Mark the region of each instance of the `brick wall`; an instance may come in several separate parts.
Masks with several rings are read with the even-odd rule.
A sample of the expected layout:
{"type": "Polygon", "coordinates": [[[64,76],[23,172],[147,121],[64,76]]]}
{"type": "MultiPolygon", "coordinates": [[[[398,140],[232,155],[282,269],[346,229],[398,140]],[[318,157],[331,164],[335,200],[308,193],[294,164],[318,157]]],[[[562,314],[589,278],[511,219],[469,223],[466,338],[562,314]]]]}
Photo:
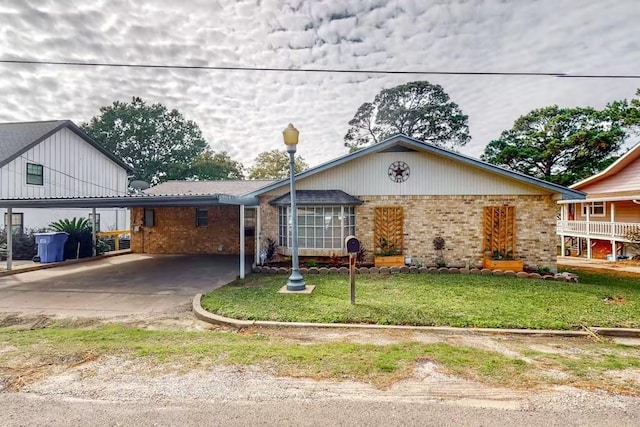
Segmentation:
{"type": "MultiPolygon", "coordinates": [[[[154,208],[155,220],[155,227],[142,227],[144,208],[131,208],[131,215],[132,226],[131,247],[133,252],[163,254],[239,254],[239,206],[234,206],[208,207],[208,227],[196,227],[196,208],[190,207],[160,207],[154,208]],[[135,232],[135,226],[140,226],[140,231],[135,232]]],[[[246,237],[245,242],[245,250],[247,254],[254,254],[255,237],[246,237]]]]}
{"type": "MultiPolygon", "coordinates": [[[[511,205],[516,207],[516,256],[524,261],[525,266],[556,268],[556,203],[551,196],[524,196],[358,196],[365,204],[356,207],[356,235],[362,241],[370,256],[374,251],[373,233],[374,207],[379,206],[394,206],[399,205],[404,207],[404,254],[412,257],[415,262],[421,262],[426,265],[434,265],[436,261],[436,254],[433,248],[433,239],[438,236],[444,237],[447,246],[444,252],[445,262],[451,266],[480,266],[482,262],[483,206],[511,205]]],[[[277,240],[278,209],[268,204],[276,195],[261,197],[262,237],[271,237],[277,240]]]]}
{"type": "Polygon", "coordinates": [[[435,237],[440,236],[445,239],[446,247],[444,252],[445,262],[452,266],[480,266],[483,254],[482,241],[483,207],[494,205],[511,205],[516,207],[516,256],[524,261],[525,266],[533,267],[544,266],[556,269],[556,203],[551,196],[357,196],[365,202],[356,208],[356,222],[357,236],[370,252],[374,250],[373,233],[374,207],[379,206],[392,206],[399,205],[404,207],[404,228],[405,254],[427,265],[435,264],[436,256],[432,242],[435,237]]]}

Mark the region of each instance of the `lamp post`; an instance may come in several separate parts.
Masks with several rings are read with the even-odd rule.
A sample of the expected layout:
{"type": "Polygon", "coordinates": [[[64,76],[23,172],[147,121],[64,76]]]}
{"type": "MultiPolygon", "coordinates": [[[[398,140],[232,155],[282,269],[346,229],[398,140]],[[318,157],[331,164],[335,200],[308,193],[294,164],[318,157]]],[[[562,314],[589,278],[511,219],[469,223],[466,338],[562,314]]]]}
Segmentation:
{"type": "Polygon", "coordinates": [[[288,291],[301,291],[305,289],[305,284],[302,276],[299,271],[298,250],[298,223],[295,184],[295,161],[294,157],[296,150],[296,146],[298,142],[299,131],[290,123],[283,132],[283,137],[290,159],[289,163],[290,171],[290,197],[292,225],[292,270],[286,286],[288,291]]]}

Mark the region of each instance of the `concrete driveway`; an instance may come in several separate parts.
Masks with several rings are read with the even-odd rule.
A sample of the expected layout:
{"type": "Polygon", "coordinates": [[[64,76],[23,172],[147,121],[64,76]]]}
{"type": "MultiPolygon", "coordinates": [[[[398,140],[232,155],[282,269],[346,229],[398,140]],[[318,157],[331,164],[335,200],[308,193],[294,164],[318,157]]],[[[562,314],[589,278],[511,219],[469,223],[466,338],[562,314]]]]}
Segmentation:
{"type": "Polygon", "coordinates": [[[234,280],[238,274],[238,256],[206,256],[128,254],[85,263],[23,273],[0,278],[0,313],[40,314],[64,317],[109,317],[136,314],[168,313],[186,307],[197,293],[207,292],[234,280]]]}

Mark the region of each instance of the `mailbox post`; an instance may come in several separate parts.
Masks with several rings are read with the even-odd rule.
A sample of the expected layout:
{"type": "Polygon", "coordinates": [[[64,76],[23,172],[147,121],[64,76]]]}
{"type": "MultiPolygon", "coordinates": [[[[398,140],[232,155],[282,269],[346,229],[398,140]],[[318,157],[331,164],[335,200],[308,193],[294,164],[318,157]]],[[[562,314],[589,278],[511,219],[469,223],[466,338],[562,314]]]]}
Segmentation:
{"type": "Polygon", "coordinates": [[[360,250],[360,243],[358,239],[354,236],[347,236],[345,239],[345,246],[349,255],[349,265],[350,287],[350,301],[352,305],[355,305],[355,265],[357,257],[357,254],[360,250]]]}

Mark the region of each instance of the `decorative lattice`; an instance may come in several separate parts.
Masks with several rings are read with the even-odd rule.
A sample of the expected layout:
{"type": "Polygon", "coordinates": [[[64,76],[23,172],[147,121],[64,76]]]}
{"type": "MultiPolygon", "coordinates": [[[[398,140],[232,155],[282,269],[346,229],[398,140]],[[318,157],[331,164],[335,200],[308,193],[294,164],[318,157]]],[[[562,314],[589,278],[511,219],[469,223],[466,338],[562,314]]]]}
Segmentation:
{"type": "Polygon", "coordinates": [[[484,251],[490,251],[493,257],[495,255],[506,258],[513,258],[516,256],[515,249],[516,233],[515,226],[515,206],[488,206],[484,208],[484,219],[483,226],[484,232],[483,245],[484,251]]]}
{"type": "Polygon", "coordinates": [[[403,208],[399,206],[391,206],[389,207],[376,207],[374,214],[374,242],[376,251],[401,254],[403,249],[403,208]]]}

